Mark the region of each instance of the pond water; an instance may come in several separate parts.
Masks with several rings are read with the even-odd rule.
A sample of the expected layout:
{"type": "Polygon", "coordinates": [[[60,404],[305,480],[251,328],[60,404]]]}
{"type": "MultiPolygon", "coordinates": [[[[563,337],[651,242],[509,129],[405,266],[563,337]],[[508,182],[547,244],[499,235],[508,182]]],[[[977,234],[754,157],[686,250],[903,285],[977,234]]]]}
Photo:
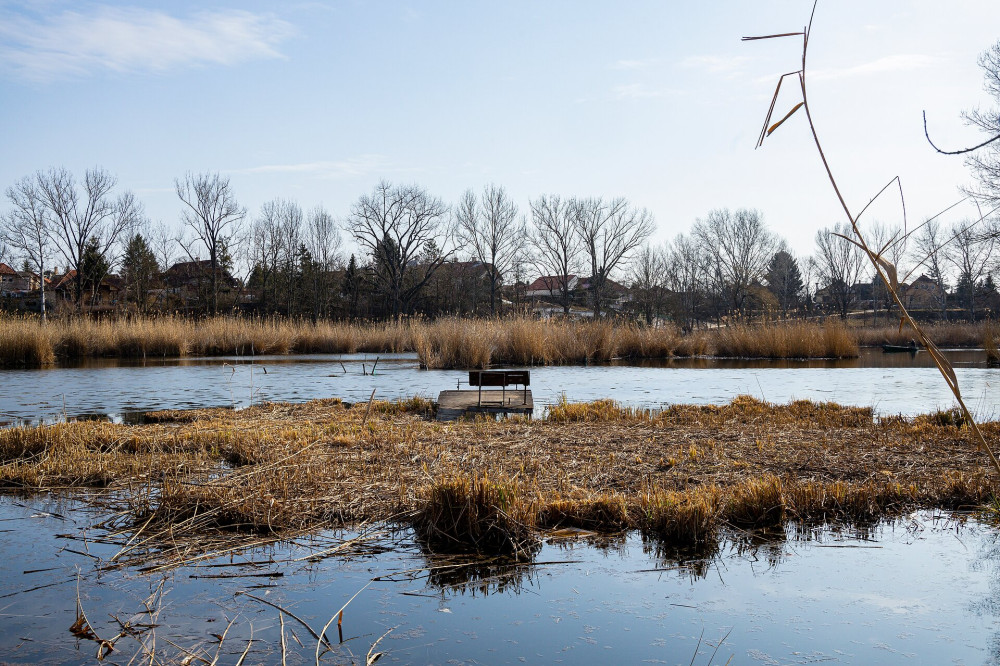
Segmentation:
{"type": "MultiPolygon", "coordinates": [[[[85,417],[127,419],[130,415],[156,409],[219,406],[244,406],[262,401],[303,401],[323,397],[339,397],[347,402],[366,401],[374,388],[376,398],[389,399],[419,395],[436,399],[441,389],[467,388],[468,372],[453,370],[421,370],[414,354],[236,357],[134,361],[96,359],[71,367],[0,371],[0,422],[21,423],[85,417]]],[[[724,404],[743,393],[779,403],[801,398],[875,408],[879,413],[915,415],[953,406],[953,398],[926,353],[883,354],[880,350],[865,349],[857,360],[769,361],[700,358],[637,363],[615,363],[590,366],[531,367],[531,385],[538,414],[563,396],[575,402],[609,397],[628,405],[656,408],[675,403],[724,404]]],[[[954,365],[967,402],[980,418],[993,419],[1000,415],[1000,368],[987,368],[983,351],[954,350],[945,352],[954,365]]]]}
{"type": "Polygon", "coordinates": [[[343,540],[357,535],[330,533],[224,555],[163,572],[137,567],[101,570],[128,539],[128,532],[109,539],[93,510],[70,500],[0,498],[0,654],[9,663],[93,664],[97,643],[70,634],[77,615],[77,596],[96,635],[109,640],[130,620],[134,634],[119,639],[110,662],[125,663],[143,648],[170,662],[192,652],[232,664],[249,647],[247,663],[280,663],[282,630],[276,605],[287,610],[285,629],[288,664],[314,663],[317,642],[303,624],[318,633],[347,601],[340,634],[335,620],[327,631],[334,650],[323,655],[323,663],[364,663],[373,642],[384,663],[561,663],[766,664],[844,663],[895,664],[987,664],[1000,662],[1000,544],[997,530],[974,521],[923,512],[854,536],[820,528],[763,538],[730,539],[713,555],[680,561],[634,535],[601,545],[567,540],[547,542],[530,565],[517,567],[475,566],[426,554],[406,531],[376,535],[348,548],[343,540]]]}

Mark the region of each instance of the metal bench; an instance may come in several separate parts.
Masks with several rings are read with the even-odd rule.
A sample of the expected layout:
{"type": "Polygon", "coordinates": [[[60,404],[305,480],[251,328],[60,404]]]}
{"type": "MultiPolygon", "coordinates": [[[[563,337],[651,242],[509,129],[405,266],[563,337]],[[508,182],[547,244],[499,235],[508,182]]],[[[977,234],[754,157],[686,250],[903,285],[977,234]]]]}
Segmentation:
{"type": "Polygon", "coordinates": [[[482,406],[482,387],[502,387],[501,404],[506,404],[506,396],[505,391],[507,386],[520,385],[523,390],[522,396],[523,400],[522,404],[527,404],[527,387],[530,383],[530,371],[522,370],[474,370],[469,372],[469,386],[479,386],[478,405],[482,406]]]}

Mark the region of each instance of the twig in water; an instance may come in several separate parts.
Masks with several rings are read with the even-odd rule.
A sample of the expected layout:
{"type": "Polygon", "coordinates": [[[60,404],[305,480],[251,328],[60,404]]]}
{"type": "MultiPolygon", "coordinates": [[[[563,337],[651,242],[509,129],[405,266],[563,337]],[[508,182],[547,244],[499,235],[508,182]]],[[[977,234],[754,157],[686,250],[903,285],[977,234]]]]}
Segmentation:
{"type": "Polygon", "coordinates": [[[383,654],[382,652],[375,653],[374,651],[378,644],[390,633],[398,627],[398,624],[396,627],[392,627],[383,634],[373,643],[366,656],[366,666],[370,666],[376,662],[383,654]]]}
{"type": "Polygon", "coordinates": [[[290,611],[274,603],[244,591],[239,591],[236,595],[243,595],[276,609],[300,623],[317,641],[326,641],[328,646],[332,647],[329,642],[325,640],[322,636],[313,630],[310,625],[290,611]]]}
{"type": "Polygon", "coordinates": [[[241,655],[239,659],[236,663],[236,666],[242,666],[249,651],[251,647],[253,640],[253,625],[250,621],[250,637],[248,641],[247,645],[244,651],[241,655]]]}
{"type": "Polygon", "coordinates": [[[343,643],[342,630],[342,625],[343,611],[351,602],[374,582],[374,579],[369,581],[350,598],[330,619],[323,628],[320,633],[324,638],[317,641],[315,656],[315,664],[319,666],[320,660],[320,650],[322,642],[326,642],[329,647],[330,644],[325,637],[326,631],[336,618],[338,621],[338,629],[341,630],[340,637],[340,642],[343,643]]]}
{"type": "Polygon", "coordinates": [[[281,661],[282,666],[286,666],[286,648],[287,650],[285,632],[284,613],[280,612],[279,613],[280,633],[281,661]]]}

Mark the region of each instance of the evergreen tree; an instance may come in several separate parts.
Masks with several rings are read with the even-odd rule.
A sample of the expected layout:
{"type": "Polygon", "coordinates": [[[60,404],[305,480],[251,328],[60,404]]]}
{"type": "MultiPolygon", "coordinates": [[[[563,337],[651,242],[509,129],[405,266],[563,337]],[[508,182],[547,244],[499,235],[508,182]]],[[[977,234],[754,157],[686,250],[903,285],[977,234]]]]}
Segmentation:
{"type": "Polygon", "coordinates": [[[99,286],[110,271],[110,263],[104,255],[99,242],[96,238],[92,237],[86,242],[79,269],[78,283],[85,293],[89,291],[91,305],[95,301],[99,286]]]}
{"type": "Polygon", "coordinates": [[[354,254],[352,254],[344,274],[341,286],[341,294],[347,300],[348,308],[348,315],[349,319],[354,319],[357,314],[357,310],[361,287],[361,277],[354,254]]]}
{"type": "Polygon", "coordinates": [[[155,254],[144,237],[140,234],[136,233],[129,241],[122,260],[122,276],[124,284],[125,298],[128,302],[135,304],[140,312],[145,313],[148,308],[149,292],[157,279],[159,271],[155,254]]]}
{"type": "Polygon", "coordinates": [[[787,250],[781,249],[774,255],[769,263],[764,276],[769,290],[776,298],[783,314],[787,316],[788,310],[798,304],[804,287],[801,274],[796,260],[787,250]]]}

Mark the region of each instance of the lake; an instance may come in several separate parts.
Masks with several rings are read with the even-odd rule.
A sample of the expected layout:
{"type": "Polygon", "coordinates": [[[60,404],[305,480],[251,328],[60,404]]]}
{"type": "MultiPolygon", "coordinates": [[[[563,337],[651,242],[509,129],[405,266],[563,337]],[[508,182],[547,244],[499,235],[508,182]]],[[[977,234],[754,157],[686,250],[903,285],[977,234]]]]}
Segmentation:
{"type": "MultiPolygon", "coordinates": [[[[30,423],[80,417],[124,419],[148,410],[218,406],[240,407],[263,401],[300,402],[323,397],[338,397],[348,402],[367,401],[374,388],[376,398],[389,399],[419,395],[436,399],[441,389],[467,388],[468,372],[453,370],[421,370],[414,354],[326,355],[145,360],[92,359],[71,367],[0,371],[0,422],[30,423]]],[[[628,405],[656,408],[675,403],[723,404],[744,393],[778,404],[802,398],[875,408],[878,413],[915,415],[953,406],[952,396],[926,353],[883,354],[879,349],[864,349],[858,359],[789,361],[702,358],[580,366],[530,367],[537,416],[563,396],[571,402],[611,398],[628,405]]],[[[968,404],[980,418],[995,419],[1000,412],[1000,368],[987,368],[984,351],[950,350],[945,352],[954,365],[968,404]]]]}

